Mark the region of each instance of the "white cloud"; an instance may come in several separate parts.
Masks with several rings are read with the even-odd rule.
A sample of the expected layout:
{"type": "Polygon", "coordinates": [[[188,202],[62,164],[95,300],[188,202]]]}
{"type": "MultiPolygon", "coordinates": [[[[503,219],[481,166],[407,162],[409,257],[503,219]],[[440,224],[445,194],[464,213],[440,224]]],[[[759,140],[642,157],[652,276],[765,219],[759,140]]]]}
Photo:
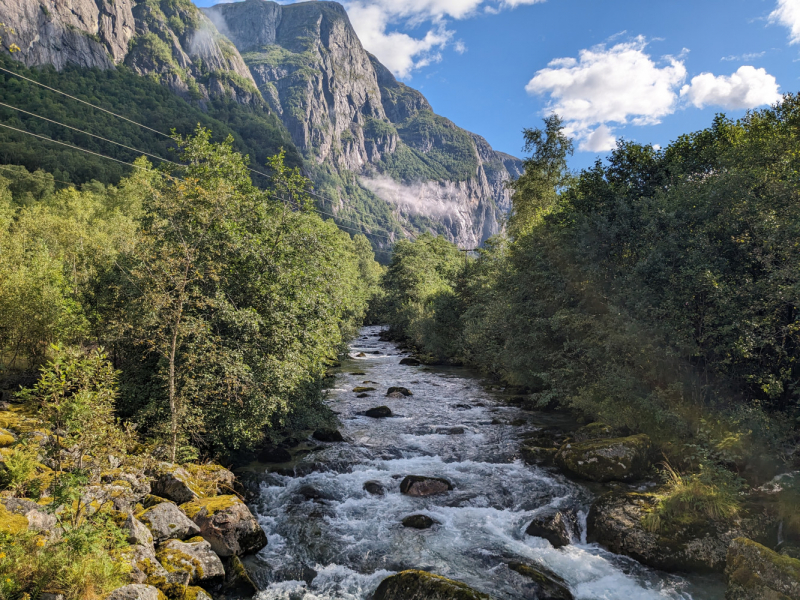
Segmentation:
{"type": "Polygon", "coordinates": [[[751,66],[743,66],[730,76],[715,76],[710,73],[703,73],[693,78],[690,83],[682,88],[680,93],[681,97],[685,97],[695,107],[702,108],[706,106],[718,106],[729,109],[739,109],[754,108],[758,106],[774,104],[780,100],[781,96],[775,77],[769,74],[762,68],[757,69],[751,66]]]}
{"type": "Polygon", "coordinates": [[[598,152],[614,148],[613,135],[609,123],[623,124],[632,123],[638,125],[656,124],[665,116],[674,112],[678,101],[678,88],[686,79],[686,69],[681,59],[667,56],[658,64],[644,51],[648,43],[640,36],[631,41],[617,44],[610,48],[603,45],[580,51],[578,59],[569,57],[555,59],[544,69],[538,71],[525,88],[531,94],[549,94],[551,101],[548,106],[548,111],[558,113],[565,121],[567,132],[580,140],[579,149],[598,152]]]}
{"type": "Polygon", "coordinates": [[[769,21],[773,23],[777,23],[787,27],[790,31],[790,44],[796,44],[800,43],[800,0],[778,0],[776,8],[769,16],[769,21]]]}
{"type": "MultiPolygon", "coordinates": [[[[522,5],[535,4],[546,0],[345,0],[344,4],[353,25],[365,48],[372,53],[397,76],[403,78],[409,77],[414,70],[442,59],[440,51],[450,44],[455,33],[447,27],[447,19],[463,19],[477,14],[481,8],[488,12],[498,12],[503,9],[510,9],[522,5]],[[430,24],[430,29],[421,38],[396,30],[405,26],[417,27],[426,23],[430,24]]],[[[467,50],[462,42],[455,42],[454,51],[461,53],[467,50]]]]}
{"type": "Polygon", "coordinates": [[[731,55],[721,58],[721,61],[750,61],[762,57],[766,54],[766,50],[761,52],[748,53],[740,55],[731,55]]]}
{"type": "Polygon", "coordinates": [[[463,54],[468,51],[467,50],[467,46],[465,44],[462,40],[458,40],[454,45],[454,49],[457,53],[462,54],[463,54]]]}

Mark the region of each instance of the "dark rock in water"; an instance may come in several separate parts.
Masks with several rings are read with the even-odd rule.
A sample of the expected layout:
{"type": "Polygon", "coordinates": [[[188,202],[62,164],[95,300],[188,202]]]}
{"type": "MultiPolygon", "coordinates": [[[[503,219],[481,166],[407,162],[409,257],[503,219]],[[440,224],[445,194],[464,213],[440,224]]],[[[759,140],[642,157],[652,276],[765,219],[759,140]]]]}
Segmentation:
{"type": "Polygon", "coordinates": [[[492,425],[500,425],[504,423],[500,420],[495,418],[496,419],[492,419],[490,423],[492,425]]]}
{"type": "Polygon", "coordinates": [[[294,437],[290,437],[285,439],[280,443],[280,447],[287,448],[295,448],[301,444],[302,440],[294,437]]]}
{"type": "Polygon", "coordinates": [[[312,568],[307,566],[304,566],[301,573],[301,580],[305,582],[307,585],[311,585],[312,581],[315,579],[318,574],[318,572],[312,568]]]}
{"type": "Polygon", "coordinates": [[[490,596],[475,590],[461,582],[449,579],[420,570],[406,570],[391,576],[383,580],[374,593],[373,600],[491,600],[490,596]]]}
{"type": "Polygon", "coordinates": [[[335,442],[343,442],[344,439],[341,433],[336,429],[317,429],[312,435],[313,438],[319,441],[332,443],[335,442]]]}
{"type": "Polygon", "coordinates": [[[363,352],[361,352],[357,354],[356,357],[361,358],[366,357],[366,354],[363,352]]]}
{"type": "Polygon", "coordinates": [[[351,372],[350,375],[355,376],[363,376],[367,373],[361,372],[351,372]]]}
{"type": "Polygon", "coordinates": [[[385,418],[393,416],[393,414],[390,408],[386,406],[379,406],[367,410],[364,414],[369,417],[376,418],[385,418]]]}
{"type": "Polygon", "coordinates": [[[361,393],[356,396],[356,398],[364,398],[372,396],[370,395],[372,394],[365,393],[361,393]]]}
{"type": "Polygon", "coordinates": [[[464,410],[468,410],[473,408],[471,405],[467,404],[456,404],[452,406],[457,409],[464,410]]]}
{"type": "Polygon", "coordinates": [[[267,448],[260,452],[258,456],[258,461],[266,463],[284,463],[292,460],[292,456],[286,449],[277,447],[279,448],[267,448]]]}
{"type": "Polygon", "coordinates": [[[225,572],[225,582],[222,590],[224,594],[236,597],[252,597],[256,595],[258,590],[241,559],[237,556],[233,556],[224,560],[223,564],[225,572]]]}
{"type": "Polygon", "coordinates": [[[330,500],[334,498],[331,495],[310,485],[303,485],[295,492],[307,500],[330,500]]]}
{"type": "Polygon", "coordinates": [[[532,582],[535,592],[535,597],[540,600],[574,600],[574,596],[569,590],[565,581],[561,577],[542,566],[538,565],[534,566],[527,564],[516,562],[510,562],[508,567],[532,582]]]}
{"type": "Polygon", "coordinates": [[[429,529],[437,522],[431,518],[425,515],[418,514],[405,517],[402,521],[403,527],[418,529],[429,529]]]}
{"type": "Polygon", "coordinates": [[[412,496],[422,497],[444,493],[453,489],[452,485],[447,479],[422,476],[406,476],[401,483],[400,488],[401,493],[412,496]]]}
{"type": "Polygon", "coordinates": [[[411,396],[413,395],[411,391],[404,387],[398,387],[389,387],[387,391],[387,396],[394,393],[399,393],[405,396],[411,396]]]}
{"type": "Polygon", "coordinates": [[[362,383],[366,385],[368,384],[377,385],[378,385],[378,383],[373,381],[363,381],[362,383]]]}
{"type": "Polygon", "coordinates": [[[732,541],[727,552],[725,575],[727,583],[726,600],[779,600],[800,598],[800,561],[777,553],[751,540],[744,538],[737,538],[732,541]]]}
{"type": "Polygon", "coordinates": [[[372,480],[364,482],[363,489],[370,494],[375,495],[384,495],[385,491],[383,485],[377,481],[372,480]]]}
{"type": "Polygon", "coordinates": [[[567,443],[560,448],[555,459],[560,467],[578,476],[589,480],[601,482],[615,481],[629,481],[641,478],[649,468],[650,438],[646,435],[641,434],[622,438],[603,439],[579,443],[567,443]]]}
{"type": "Polygon", "coordinates": [[[436,432],[437,434],[450,435],[459,435],[465,433],[465,429],[462,427],[453,427],[449,428],[445,428],[437,429],[436,432]]]}
{"type": "Polygon", "coordinates": [[[399,364],[409,366],[418,366],[421,364],[419,360],[412,358],[406,357],[408,358],[405,358],[401,359],[399,364]]]}
{"type": "Polygon", "coordinates": [[[387,397],[395,399],[403,399],[405,396],[399,392],[393,392],[391,393],[387,393],[387,397]]]}
{"type": "Polygon", "coordinates": [[[355,393],[360,393],[374,391],[377,389],[373,387],[357,386],[355,387],[351,390],[355,393]]]}
{"type": "Polygon", "coordinates": [[[380,355],[381,353],[381,351],[373,351],[372,354],[375,355],[380,355]]]}
{"type": "Polygon", "coordinates": [[[543,538],[550,542],[555,549],[571,544],[571,525],[570,521],[566,515],[560,511],[555,511],[536,516],[527,528],[525,533],[531,536],[543,538]]]}

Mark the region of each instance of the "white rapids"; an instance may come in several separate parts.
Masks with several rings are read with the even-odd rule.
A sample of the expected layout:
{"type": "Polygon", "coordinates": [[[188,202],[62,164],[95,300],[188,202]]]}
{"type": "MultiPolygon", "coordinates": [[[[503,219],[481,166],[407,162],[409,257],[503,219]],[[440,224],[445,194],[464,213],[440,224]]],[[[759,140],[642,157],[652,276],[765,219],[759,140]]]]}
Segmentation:
{"type": "Polygon", "coordinates": [[[270,541],[267,547],[247,561],[263,589],[256,600],[367,600],[385,577],[406,568],[423,569],[464,582],[498,600],[533,599],[527,579],[506,567],[513,560],[543,565],[565,579],[576,599],[634,600],[663,599],[719,600],[724,593],[718,578],[685,578],[658,572],[586,542],[585,517],[594,493],[554,470],[525,465],[517,456],[520,435],[547,424],[546,420],[555,418],[504,405],[465,369],[404,366],[398,363],[403,354],[394,343],[379,341],[380,327],[366,327],[351,345],[351,354],[366,353],[365,357],[345,361],[329,394],[328,405],[339,414],[344,443],[321,444],[296,467],[295,476],[266,474],[259,499],[252,505],[270,541]],[[571,545],[556,550],[545,540],[524,534],[533,515],[549,506],[577,509],[581,526],[571,545]],[[445,477],[455,489],[443,495],[421,498],[401,495],[398,484],[407,474],[445,477]],[[425,514],[438,522],[430,530],[403,528],[400,520],[411,514],[425,514]],[[395,417],[375,420],[359,414],[380,404],[390,407],[395,417]],[[407,386],[414,395],[400,399],[385,397],[388,386],[407,386]],[[379,481],[387,492],[373,496],[363,489],[366,481],[379,481]],[[377,387],[368,397],[356,398],[355,386],[377,387]],[[462,426],[464,434],[449,435],[442,430],[462,426]]]}

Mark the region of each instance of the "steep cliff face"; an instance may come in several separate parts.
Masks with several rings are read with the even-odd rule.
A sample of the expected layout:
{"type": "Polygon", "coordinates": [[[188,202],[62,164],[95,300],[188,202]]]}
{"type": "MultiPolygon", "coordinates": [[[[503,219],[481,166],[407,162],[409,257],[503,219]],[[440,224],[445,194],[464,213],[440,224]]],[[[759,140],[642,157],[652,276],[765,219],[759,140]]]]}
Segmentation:
{"type": "MultiPolygon", "coordinates": [[[[511,204],[504,183],[521,172],[520,160],[493,151],[484,139],[461,129],[448,120],[435,114],[422,94],[400,82],[374,57],[364,50],[342,6],[334,2],[307,2],[285,5],[263,0],[246,0],[242,2],[220,4],[204,11],[218,28],[229,37],[241,53],[263,97],[284,122],[298,148],[315,164],[332,166],[337,173],[357,173],[360,186],[390,205],[400,223],[417,222],[419,216],[437,224],[437,228],[462,246],[474,247],[501,228],[503,216],[511,204]]],[[[347,212],[347,196],[334,184],[325,191],[341,199],[332,208],[347,212]]]]}
{"type": "Polygon", "coordinates": [[[140,74],[154,76],[183,96],[199,100],[207,99],[213,95],[227,96],[243,103],[261,102],[260,96],[247,67],[233,44],[218,32],[211,21],[189,0],[14,0],[0,0],[0,21],[13,28],[14,33],[6,36],[7,43],[16,43],[22,50],[13,56],[28,66],[51,65],[60,70],[70,63],[79,67],[108,69],[123,62],[140,74]]]}

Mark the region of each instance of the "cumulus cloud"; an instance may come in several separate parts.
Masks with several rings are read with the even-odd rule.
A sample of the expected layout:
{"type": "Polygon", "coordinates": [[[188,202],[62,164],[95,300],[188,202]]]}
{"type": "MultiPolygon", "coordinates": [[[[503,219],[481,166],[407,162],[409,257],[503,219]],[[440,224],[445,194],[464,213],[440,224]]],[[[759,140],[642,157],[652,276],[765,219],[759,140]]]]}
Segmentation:
{"type": "Polygon", "coordinates": [[[796,44],[800,43],[800,0],[778,0],[775,10],[769,16],[769,22],[780,24],[790,29],[789,39],[791,44],[796,44]]]}
{"type": "Polygon", "coordinates": [[[682,88],[680,93],[681,97],[685,97],[695,107],[702,108],[706,106],[718,106],[729,109],[742,109],[774,104],[780,100],[781,96],[775,77],[769,74],[762,68],[757,69],[751,66],[743,66],[730,76],[715,76],[710,73],[703,73],[693,78],[690,83],[682,88]]]}
{"type": "Polygon", "coordinates": [[[647,41],[641,36],[612,46],[600,45],[581,51],[577,58],[567,57],[553,59],[547,67],[538,71],[525,87],[529,94],[550,96],[546,111],[558,113],[564,121],[566,133],[578,141],[578,150],[603,153],[615,147],[614,127],[622,125],[655,125],[682,106],[691,105],[700,108],[711,105],[732,109],[741,109],[773,104],[780,100],[779,87],[774,77],[761,68],[743,66],[730,76],[717,76],[711,73],[700,74],[686,84],[687,72],[684,62],[686,50],[679,56],[666,56],[656,60],[647,53],[647,41]]]}
{"type": "MultiPolygon", "coordinates": [[[[497,12],[503,9],[512,9],[520,5],[535,4],[546,0],[349,0],[344,3],[353,25],[365,48],[373,54],[398,77],[407,78],[416,69],[441,60],[441,50],[451,44],[455,32],[448,28],[448,20],[459,20],[475,15],[482,8],[497,12]],[[418,27],[426,24],[430,27],[423,36],[414,36],[399,30],[405,27],[418,27]]],[[[453,44],[455,52],[463,53],[466,49],[463,43],[458,41],[453,44]]]]}
{"type": "Polygon", "coordinates": [[[668,56],[657,62],[644,52],[648,43],[640,36],[631,41],[616,44],[610,48],[602,45],[580,51],[578,58],[558,58],[550,62],[547,68],[538,71],[525,87],[528,93],[538,95],[548,94],[551,100],[548,106],[549,111],[558,113],[565,121],[567,132],[579,140],[579,150],[604,151],[613,148],[613,135],[609,123],[623,124],[632,123],[638,125],[656,124],[665,116],[674,112],[678,99],[677,89],[686,79],[686,70],[682,59],[668,56]]]}

